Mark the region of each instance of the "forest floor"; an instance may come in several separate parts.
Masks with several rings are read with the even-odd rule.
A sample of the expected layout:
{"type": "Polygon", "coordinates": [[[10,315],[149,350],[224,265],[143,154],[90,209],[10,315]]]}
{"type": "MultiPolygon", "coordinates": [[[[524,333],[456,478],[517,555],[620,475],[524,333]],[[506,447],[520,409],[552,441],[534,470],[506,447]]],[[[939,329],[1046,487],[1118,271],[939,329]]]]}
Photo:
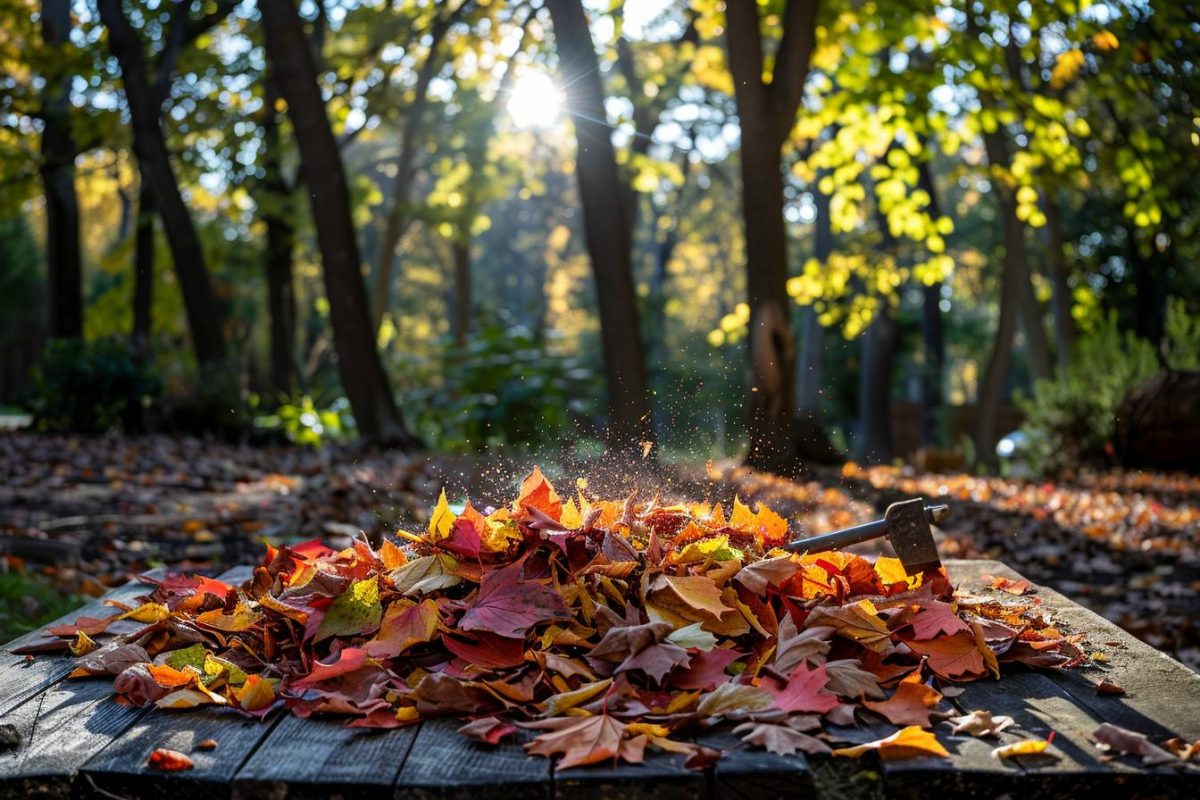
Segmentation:
{"type": "MultiPolygon", "coordinates": [[[[428,456],[348,448],[242,447],[187,438],[0,434],[0,641],[61,612],[68,596],[95,596],[146,568],[166,564],[192,569],[214,569],[257,561],[265,539],[275,542],[322,538],[337,546],[363,531],[376,540],[396,528],[423,525],[443,485],[453,500],[468,492],[480,507],[508,499],[535,459],[428,456]],[[15,576],[23,576],[20,591],[10,588],[15,576]]],[[[876,518],[889,502],[917,495],[947,499],[953,508],[940,546],[944,557],[997,557],[1035,581],[1057,589],[1197,670],[1200,666],[1200,477],[1112,471],[1043,482],[981,477],[964,474],[917,474],[889,467],[818,470],[804,480],[786,480],[732,466],[584,464],[544,458],[542,465],[563,489],[585,474],[589,492],[615,498],[635,488],[642,494],[732,502],[733,496],[764,502],[793,521],[802,534],[819,533],[876,518]]]]}

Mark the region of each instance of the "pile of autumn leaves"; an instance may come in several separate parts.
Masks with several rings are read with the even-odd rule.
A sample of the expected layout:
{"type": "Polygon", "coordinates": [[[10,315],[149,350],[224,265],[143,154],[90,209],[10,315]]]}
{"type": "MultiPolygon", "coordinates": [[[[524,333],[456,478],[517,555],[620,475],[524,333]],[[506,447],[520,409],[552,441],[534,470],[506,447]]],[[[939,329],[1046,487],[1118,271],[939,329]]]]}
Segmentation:
{"type": "MultiPolygon", "coordinates": [[[[51,630],[79,657],[74,675],[113,675],[116,690],[131,703],[166,708],[224,705],[261,718],[280,706],[301,717],[326,713],[347,715],[352,726],[396,727],[443,715],[464,719],[463,733],[493,743],[523,727],[538,733],[526,745],[528,752],[558,758],[559,768],[610,760],[641,761],[647,747],[687,754],[692,765],[703,765],[719,754],[690,741],[720,724],[749,743],[783,753],[830,753],[836,727],[881,718],[903,728],[891,738],[831,752],[849,756],[876,749],[886,758],[947,754],[929,729],[944,718],[938,686],[997,675],[1004,660],[1040,667],[1071,666],[1083,657],[1071,640],[1049,626],[1028,597],[955,599],[944,570],[911,580],[895,559],[868,560],[836,551],[796,555],[777,549],[788,540],[788,522],[764,506],[754,511],[736,500],[728,518],[720,504],[664,505],[658,502],[589,500],[582,481],[578,497],[564,501],[536,468],[512,505],[484,513],[468,504],[456,515],[443,495],[424,534],[403,533],[376,551],[363,540],[338,553],[317,543],[273,548],[242,587],[181,573],[156,582],[147,601],[104,619],[86,619],[51,630]],[[93,639],[122,617],[145,625],[102,645],[93,639]]],[[[997,723],[971,716],[955,720],[965,731],[988,733],[997,723]]]]}

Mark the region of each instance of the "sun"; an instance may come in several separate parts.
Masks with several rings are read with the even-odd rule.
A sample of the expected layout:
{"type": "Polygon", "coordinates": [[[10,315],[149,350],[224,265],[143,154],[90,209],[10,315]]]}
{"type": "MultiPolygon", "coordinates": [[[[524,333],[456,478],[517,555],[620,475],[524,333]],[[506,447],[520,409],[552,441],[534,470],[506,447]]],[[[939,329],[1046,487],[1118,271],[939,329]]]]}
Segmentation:
{"type": "Polygon", "coordinates": [[[563,95],[561,90],[547,74],[535,71],[528,71],[517,78],[510,92],[506,108],[517,127],[527,128],[546,129],[554,126],[560,121],[563,108],[563,95]]]}

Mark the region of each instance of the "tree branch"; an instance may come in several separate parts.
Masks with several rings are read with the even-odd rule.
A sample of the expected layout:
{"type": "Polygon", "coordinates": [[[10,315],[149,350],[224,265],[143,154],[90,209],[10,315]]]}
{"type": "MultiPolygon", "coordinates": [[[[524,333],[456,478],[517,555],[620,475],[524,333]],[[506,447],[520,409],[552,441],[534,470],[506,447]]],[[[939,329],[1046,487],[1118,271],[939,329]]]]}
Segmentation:
{"type": "Polygon", "coordinates": [[[784,137],[794,124],[796,112],[801,101],[815,43],[815,27],[820,0],[788,0],[783,23],[784,28],[777,53],[768,100],[776,125],[782,127],[784,137]]]}

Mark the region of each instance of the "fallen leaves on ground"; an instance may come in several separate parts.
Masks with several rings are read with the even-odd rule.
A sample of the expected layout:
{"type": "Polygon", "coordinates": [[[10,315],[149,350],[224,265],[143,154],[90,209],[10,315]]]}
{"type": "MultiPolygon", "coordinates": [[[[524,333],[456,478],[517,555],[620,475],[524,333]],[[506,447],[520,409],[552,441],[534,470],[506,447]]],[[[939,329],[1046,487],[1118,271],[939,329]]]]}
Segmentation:
{"type": "Polygon", "coordinates": [[[906,728],[875,743],[832,751],[841,756],[876,750],[886,759],[947,754],[930,731],[942,694],[925,681],[972,681],[998,672],[1004,662],[1066,668],[1084,657],[1050,622],[1037,596],[956,595],[943,569],[910,579],[886,558],[881,565],[845,552],[792,554],[779,548],[788,533],[772,510],[736,501],[730,513],[719,504],[563,496],[535,469],[511,504],[485,511],[451,505],[443,494],[424,533],[402,532],[377,549],[361,538],[338,550],[316,542],[268,547],[249,581],[238,587],[178,572],[154,581],[139,630],[115,635],[99,620],[54,628],[59,651],[67,651],[84,629],[108,640],[77,660],[76,675],[109,674],[128,703],[174,709],[221,705],[260,719],[279,707],[299,716],[338,714],[357,727],[393,728],[436,717],[472,717],[461,732],[484,742],[497,741],[518,725],[536,733],[525,749],[557,760],[558,768],[612,761],[640,762],[647,747],[685,755],[692,764],[708,764],[715,755],[687,738],[726,723],[748,743],[781,752],[823,753],[830,749],[821,724],[852,725],[863,708],[906,728]]]}
{"type": "Polygon", "coordinates": [[[1101,748],[1131,755],[1138,756],[1145,765],[1149,766],[1174,763],[1180,759],[1177,755],[1155,745],[1143,734],[1104,722],[1091,736],[1101,748]]]}
{"type": "Polygon", "coordinates": [[[992,753],[993,758],[1001,759],[1022,756],[1037,755],[1058,758],[1051,753],[1046,752],[1051,743],[1051,739],[1028,739],[993,748],[992,753]]]}
{"type": "Polygon", "coordinates": [[[188,755],[175,750],[164,748],[157,748],[149,755],[148,764],[151,768],[163,771],[179,771],[190,770],[194,768],[194,763],[188,755]]]}

